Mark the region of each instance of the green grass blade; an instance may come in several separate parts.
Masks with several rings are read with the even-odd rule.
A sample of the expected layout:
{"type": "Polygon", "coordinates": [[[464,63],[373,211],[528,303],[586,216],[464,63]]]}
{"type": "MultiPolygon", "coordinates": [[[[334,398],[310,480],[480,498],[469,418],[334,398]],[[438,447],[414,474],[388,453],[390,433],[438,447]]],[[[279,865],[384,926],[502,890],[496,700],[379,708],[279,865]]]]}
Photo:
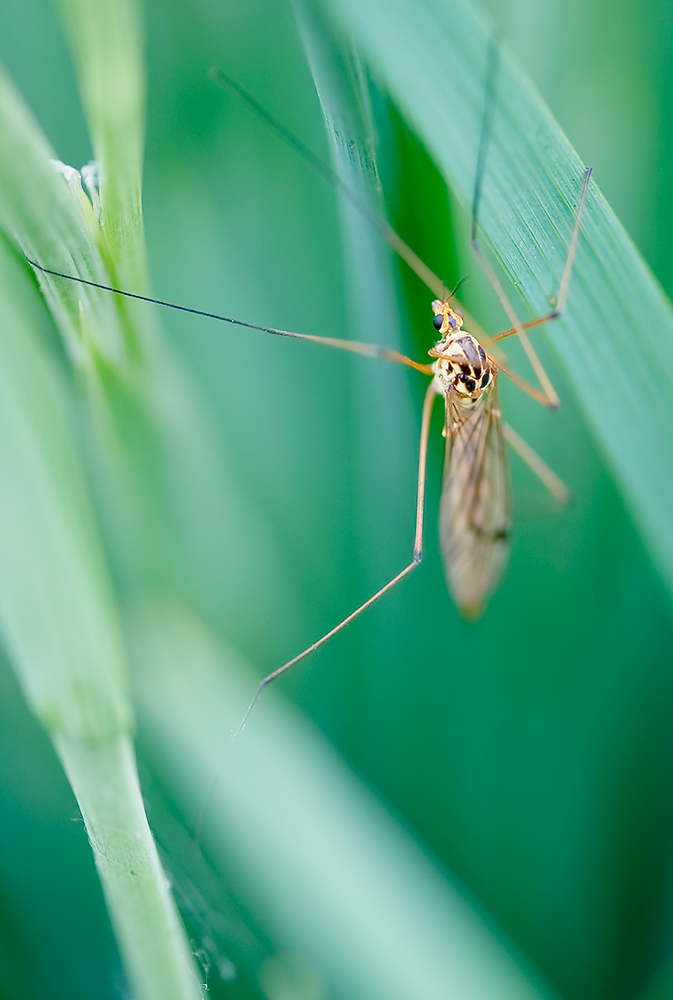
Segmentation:
{"type": "Polygon", "coordinates": [[[146,817],[132,741],[128,736],[84,742],[57,735],[54,743],[82,812],[127,976],[139,1000],[198,1000],[202,995],[195,965],[146,817]]]}
{"type": "MultiPolygon", "coordinates": [[[[190,949],[180,923],[144,812],[131,741],[133,718],[123,644],[113,591],[74,431],[81,399],[46,344],[53,335],[36,326],[36,289],[17,257],[3,240],[0,264],[1,350],[0,458],[3,474],[0,489],[0,616],[6,645],[31,707],[48,729],[80,805],[129,981],[137,996],[146,1000],[193,1000],[201,995],[190,949]]],[[[0,159],[0,219],[8,234],[29,256],[57,269],[108,284],[111,280],[93,239],[97,223],[74,175],[70,191],[48,161],[54,155],[10,81],[0,75],[0,127],[5,141],[0,159]]],[[[74,366],[92,376],[89,386],[97,385],[100,371],[107,374],[107,387],[127,374],[129,333],[139,340],[132,323],[111,295],[42,276],[41,284],[74,366]]]]}
{"type": "MultiPolygon", "coordinates": [[[[72,197],[66,185],[51,163],[55,155],[22,99],[0,65],[0,126],[3,138],[3,154],[0,158],[0,225],[28,257],[54,269],[100,283],[109,282],[109,276],[97,250],[86,213],[88,204],[81,190],[72,197]]],[[[120,330],[118,309],[112,297],[73,282],[64,282],[39,274],[39,281],[49,307],[58,326],[73,364],[78,367],[91,357],[91,352],[118,364],[125,356],[124,336],[120,330]]]]}
{"type": "MultiPolygon", "coordinates": [[[[592,182],[581,233],[566,315],[548,332],[587,419],[601,447],[654,560],[669,587],[673,587],[673,520],[670,516],[673,476],[670,448],[673,432],[673,317],[671,306],[596,186],[592,182]]],[[[383,5],[374,0],[350,0],[327,7],[357,45],[424,142],[463,206],[470,209],[484,105],[489,29],[461,0],[412,7],[400,0],[383,5]]],[[[583,166],[530,83],[503,52],[498,73],[495,117],[486,167],[480,221],[484,235],[530,309],[525,318],[545,313],[557,289],[581,186],[583,166]]]]}
{"type": "Polygon", "coordinates": [[[100,170],[101,232],[100,248],[119,286],[142,293],[146,286],[146,265],[142,221],[141,192],[145,121],[145,83],[143,41],[140,16],[132,0],[61,0],[59,6],[67,32],[76,65],[80,94],[92,140],[94,156],[100,170]]]}
{"type": "Polygon", "coordinates": [[[33,708],[50,731],[85,741],[131,729],[132,717],[127,678],[116,607],[86,483],[72,439],[73,412],[64,381],[48,352],[35,335],[30,303],[36,291],[3,240],[0,272],[3,294],[0,300],[0,370],[1,481],[0,604],[4,635],[33,708]]]}
{"type": "Polygon", "coordinates": [[[177,605],[143,607],[134,621],[142,736],[154,766],[185,816],[203,816],[206,852],[213,865],[232,873],[236,890],[250,901],[253,913],[280,950],[303,953],[327,979],[326,996],[425,1000],[454,995],[466,1000],[533,1000],[554,994],[538,982],[508,942],[486,926],[472,906],[344,766],[316,730],[269,691],[254,711],[254,726],[232,744],[228,735],[237,725],[249,699],[249,684],[240,680],[248,673],[232,654],[223,649],[200,621],[177,605]]]}
{"type": "Polygon", "coordinates": [[[67,383],[44,342],[45,317],[37,312],[35,288],[3,240],[0,244],[0,484],[0,617],[4,642],[29,703],[52,737],[80,804],[129,977],[143,1000],[183,1000],[200,996],[191,958],[144,813],[130,740],[133,718],[122,638],[113,593],[80,460],[73,445],[74,411],[67,394],[67,383]]]}

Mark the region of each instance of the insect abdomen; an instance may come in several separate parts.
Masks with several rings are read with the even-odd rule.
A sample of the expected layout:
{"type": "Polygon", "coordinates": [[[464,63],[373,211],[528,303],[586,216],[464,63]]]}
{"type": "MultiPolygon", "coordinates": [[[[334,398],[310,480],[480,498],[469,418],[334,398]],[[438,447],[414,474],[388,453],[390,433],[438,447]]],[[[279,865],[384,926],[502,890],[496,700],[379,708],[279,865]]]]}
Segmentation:
{"type": "Polygon", "coordinates": [[[496,398],[492,389],[472,406],[467,406],[459,399],[447,407],[447,440],[443,490],[440,508],[440,535],[448,588],[465,618],[474,620],[480,616],[489,597],[498,585],[508,559],[508,539],[510,528],[508,477],[505,450],[496,398]]]}

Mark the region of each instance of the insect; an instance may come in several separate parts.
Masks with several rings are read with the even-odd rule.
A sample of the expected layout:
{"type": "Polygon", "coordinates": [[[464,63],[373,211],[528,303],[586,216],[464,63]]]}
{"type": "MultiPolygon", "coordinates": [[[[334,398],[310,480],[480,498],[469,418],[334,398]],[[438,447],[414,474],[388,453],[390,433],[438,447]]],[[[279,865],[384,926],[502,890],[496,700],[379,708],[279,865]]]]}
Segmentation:
{"type": "MultiPolygon", "coordinates": [[[[343,350],[407,365],[431,377],[422,409],[416,503],[416,520],[412,559],[400,572],[322,637],[260,681],[257,696],[270,683],[329,640],[414,570],[422,559],[425,486],[430,421],[434,402],[441,396],[445,406],[445,460],[440,511],[440,534],[448,588],[465,618],[477,618],[499,582],[507,560],[510,519],[506,442],[513,446],[551,490],[562,499],[566,488],[538,456],[502,421],[498,400],[498,376],[505,373],[537,400],[553,409],[559,401],[524,331],[559,317],[565,308],[591,169],[586,170],[580,190],[573,228],[554,308],[543,316],[521,323],[478,243],[477,219],[490,125],[495,60],[492,60],[478,156],[472,215],[472,244],[512,324],[507,331],[481,341],[462,328],[464,321],[454,296],[420,259],[383,218],[377,215],[318,157],[263,108],[249,93],[220,71],[212,71],[217,82],[235,90],[280,137],[294,147],[311,166],[339,188],[438,297],[432,302],[433,326],[440,338],[429,351],[430,362],[417,362],[396,351],[376,345],[264,327],[87,281],[83,282],[125,296],[279,336],[311,341],[343,350]],[[528,385],[487,350],[490,344],[515,334],[520,336],[539,379],[542,391],[528,385]]],[[[53,275],[80,281],[84,280],[56,272],[30,260],[33,267],[53,275]]]]}

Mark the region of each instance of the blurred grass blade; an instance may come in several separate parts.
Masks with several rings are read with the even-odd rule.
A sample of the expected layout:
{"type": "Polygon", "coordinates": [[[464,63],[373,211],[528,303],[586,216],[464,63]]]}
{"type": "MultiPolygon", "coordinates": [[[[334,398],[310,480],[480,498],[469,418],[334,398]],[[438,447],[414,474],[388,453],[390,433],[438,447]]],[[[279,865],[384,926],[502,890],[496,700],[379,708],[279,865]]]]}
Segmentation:
{"type": "MultiPolygon", "coordinates": [[[[0,162],[0,225],[28,257],[54,269],[100,283],[109,282],[109,275],[103,265],[84,214],[76,209],[76,203],[64,182],[50,162],[55,155],[24,102],[0,65],[0,130],[3,140],[0,162]]],[[[92,352],[118,364],[125,356],[125,345],[115,301],[112,296],[73,282],[65,282],[40,274],[38,280],[74,365],[79,367],[89,359],[92,352]]]]}
{"type": "Polygon", "coordinates": [[[99,167],[101,210],[100,222],[102,237],[100,248],[118,287],[142,293],[146,288],[146,261],[143,235],[141,194],[145,123],[145,83],[143,41],[140,15],[133,0],[59,0],[58,5],[67,31],[77,70],[80,93],[93,145],[94,157],[99,167]]]}
{"type": "Polygon", "coordinates": [[[636,1000],[670,1000],[673,996],[673,960],[670,955],[662,963],[645,987],[636,994],[636,1000]]]}
{"type": "Polygon", "coordinates": [[[36,338],[30,320],[23,318],[36,291],[3,240],[0,246],[0,276],[3,292],[0,302],[0,468],[0,609],[4,638],[32,706],[50,732],[85,741],[131,730],[132,717],[125,663],[114,598],[83,473],[72,440],[73,413],[53,359],[36,338]]]}
{"type": "MultiPolygon", "coordinates": [[[[654,560],[669,587],[673,590],[673,519],[670,515],[673,475],[670,444],[673,432],[673,312],[667,299],[593,182],[585,210],[566,315],[549,328],[549,337],[654,560]]],[[[484,104],[489,29],[462,0],[433,1],[412,7],[403,0],[382,3],[378,0],[324,0],[324,7],[356,45],[422,139],[466,210],[470,208],[484,104]]],[[[527,78],[503,52],[499,68],[494,123],[486,166],[479,222],[488,241],[535,317],[547,311],[558,286],[581,187],[583,166],[527,78]]]]}
{"type": "Polygon", "coordinates": [[[34,330],[37,313],[35,289],[3,240],[0,244],[0,554],[0,622],[6,648],[32,708],[49,731],[80,804],[129,976],[142,1000],[183,1000],[200,996],[190,957],[144,813],[130,739],[132,715],[123,646],[112,590],[85,483],[72,440],[74,415],[68,402],[65,381],[34,330]]]}
{"type": "Polygon", "coordinates": [[[162,782],[187,817],[205,813],[204,838],[209,858],[231,877],[276,946],[308,956],[328,977],[330,994],[370,1000],[426,1000],[455,995],[464,1000],[537,1000],[552,993],[538,985],[508,943],[500,940],[420,849],[346,769],[315,729],[296,713],[285,710],[270,690],[256,709],[255,733],[245,732],[232,744],[229,737],[250,698],[246,672],[231,653],[225,653],[197,618],[175,606],[154,606],[138,612],[134,631],[142,737],[162,782]]]}
{"type": "MultiPolygon", "coordinates": [[[[79,457],[72,443],[78,400],[52,357],[34,333],[35,287],[3,239],[0,278],[2,285],[0,327],[0,467],[0,620],[7,648],[32,708],[48,729],[80,805],[131,987],[141,1000],[194,1000],[201,994],[189,946],[180,924],[144,813],[131,740],[133,719],[123,645],[112,588],[79,457]]],[[[0,166],[0,222],[25,253],[51,267],[109,284],[111,279],[92,238],[92,214],[73,175],[70,192],[49,161],[54,155],[10,81],[0,74],[0,130],[4,136],[0,166]]],[[[97,378],[99,374],[126,376],[129,344],[139,341],[129,310],[120,309],[111,295],[43,277],[39,279],[75,368],[97,378]]],[[[142,236],[137,219],[130,251],[142,236]]]]}
{"type": "Polygon", "coordinates": [[[110,915],[129,982],[139,1000],[199,1000],[202,996],[195,964],[146,817],[132,741],[127,736],[83,742],[57,734],[54,742],[84,818],[110,915]]]}

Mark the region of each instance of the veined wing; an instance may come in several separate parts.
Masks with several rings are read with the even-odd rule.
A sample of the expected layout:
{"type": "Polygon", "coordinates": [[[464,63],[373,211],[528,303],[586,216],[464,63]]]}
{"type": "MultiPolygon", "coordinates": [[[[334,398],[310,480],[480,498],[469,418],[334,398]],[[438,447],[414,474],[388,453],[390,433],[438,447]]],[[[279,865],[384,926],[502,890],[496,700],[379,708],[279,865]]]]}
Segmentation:
{"type": "Polygon", "coordinates": [[[440,537],[448,588],[464,616],[471,619],[479,617],[488,598],[498,584],[508,558],[508,537],[510,528],[509,489],[506,448],[501,426],[497,392],[497,383],[495,378],[479,399],[470,404],[456,394],[446,396],[446,450],[440,513],[440,537]]]}

